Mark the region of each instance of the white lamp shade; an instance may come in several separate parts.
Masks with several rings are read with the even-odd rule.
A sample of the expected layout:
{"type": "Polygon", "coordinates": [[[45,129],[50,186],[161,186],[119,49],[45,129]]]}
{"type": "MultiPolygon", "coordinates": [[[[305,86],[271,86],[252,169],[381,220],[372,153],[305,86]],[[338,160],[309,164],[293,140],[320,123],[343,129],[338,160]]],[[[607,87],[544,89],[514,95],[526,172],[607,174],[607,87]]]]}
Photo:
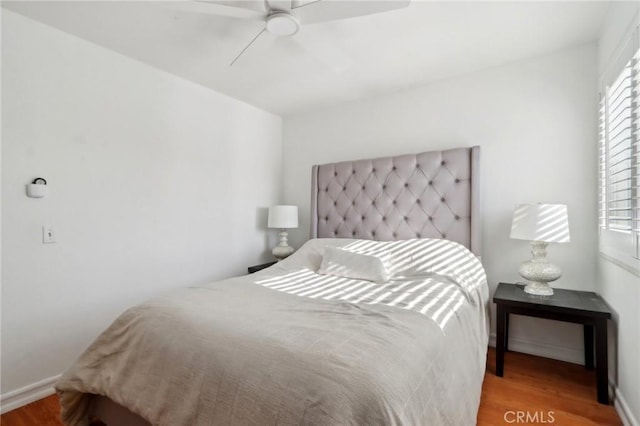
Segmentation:
{"type": "Polygon", "coordinates": [[[268,222],[268,227],[281,229],[292,228],[298,228],[298,210],[297,206],[289,205],[277,205],[269,207],[268,222]]]}
{"type": "Polygon", "coordinates": [[[512,224],[510,237],[513,239],[519,239],[533,241],[564,243],[570,241],[569,224],[568,219],[567,206],[560,204],[522,204],[515,207],[512,224]]]}

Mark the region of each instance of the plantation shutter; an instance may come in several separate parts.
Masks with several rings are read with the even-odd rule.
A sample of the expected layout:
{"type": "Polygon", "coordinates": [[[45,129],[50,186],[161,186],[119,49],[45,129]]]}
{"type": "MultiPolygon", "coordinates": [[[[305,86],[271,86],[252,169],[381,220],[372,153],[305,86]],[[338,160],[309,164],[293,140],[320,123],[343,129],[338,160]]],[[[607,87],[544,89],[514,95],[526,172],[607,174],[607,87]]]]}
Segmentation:
{"type": "Polygon", "coordinates": [[[599,130],[598,134],[599,148],[598,177],[598,195],[599,217],[599,225],[601,229],[607,229],[608,218],[607,211],[607,178],[608,174],[607,163],[607,146],[606,142],[607,138],[606,131],[607,128],[606,123],[606,93],[603,97],[602,95],[599,102],[599,130]]]}
{"type": "Polygon", "coordinates": [[[632,148],[632,204],[633,208],[632,217],[632,228],[635,233],[636,243],[636,257],[640,257],[640,49],[636,51],[632,63],[632,131],[631,129],[633,143],[632,148]]]}
{"type": "Polygon", "coordinates": [[[599,105],[599,188],[598,196],[599,208],[599,225],[603,229],[625,233],[640,233],[640,145],[638,141],[638,130],[640,123],[640,51],[637,51],[611,85],[606,88],[599,105]]]}

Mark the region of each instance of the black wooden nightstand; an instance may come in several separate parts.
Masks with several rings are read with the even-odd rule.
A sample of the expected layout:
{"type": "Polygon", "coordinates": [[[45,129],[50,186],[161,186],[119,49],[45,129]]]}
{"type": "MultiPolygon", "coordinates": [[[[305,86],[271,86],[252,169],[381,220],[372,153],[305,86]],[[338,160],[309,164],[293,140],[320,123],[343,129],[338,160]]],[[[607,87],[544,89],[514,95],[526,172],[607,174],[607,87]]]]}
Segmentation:
{"type": "Polygon", "coordinates": [[[590,369],[594,369],[594,328],[595,330],[595,355],[597,383],[597,398],[599,403],[608,404],[607,319],[611,319],[611,313],[607,305],[596,293],[561,289],[554,289],[553,296],[533,296],[524,292],[524,285],[517,284],[499,283],[492,301],[497,305],[496,375],[502,378],[504,369],[504,354],[508,347],[509,315],[513,314],[544,318],[561,321],[583,324],[584,330],[585,366],[590,369]]]}
{"type": "Polygon", "coordinates": [[[273,262],[263,263],[265,264],[256,265],[248,267],[248,273],[250,274],[254,273],[271,266],[278,262],[276,261],[271,261],[273,262]]]}

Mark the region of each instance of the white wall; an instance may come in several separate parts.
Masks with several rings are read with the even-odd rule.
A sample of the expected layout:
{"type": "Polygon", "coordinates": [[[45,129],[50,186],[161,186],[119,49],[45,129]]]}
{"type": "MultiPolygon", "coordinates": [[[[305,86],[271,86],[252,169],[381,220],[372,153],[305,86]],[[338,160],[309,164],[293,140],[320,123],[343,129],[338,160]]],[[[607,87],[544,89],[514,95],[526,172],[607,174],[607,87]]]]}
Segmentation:
{"type": "MultiPolygon", "coordinates": [[[[614,326],[610,327],[610,375],[616,386],[617,398],[615,402],[619,412],[624,413],[626,424],[640,425],[640,276],[626,270],[604,258],[600,257],[597,264],[598,268],[597,290],[608,303],[614,312],[614,326]]],[[[598,57],[599,74],[603,75],[607,71],[607,65],[615,61],[616,52],[622,41],[628,34],[628,30],[632,25],[637,25],[640,18],[640,2],[615,2],[610,8],[604,24],[599,44],[598,57]]]]}
{"type": "MultiPolygon", "coordinates": [[[[492,291],[499,281],[521,281],[517,272],[519,263],[530,258],[527,242],[508,239],[514,204],[529,202],[566,203],[569,209],[572,243],[550,245],[549,258],[562,267],[564,275],[555,285],[559,287],[584,290],[595,290],[596,237],[596,122],[597,114],[596,73],[596,45],[586,45],[553,54],[435,83],[389,96],[346,104],[333,108],[285,117],[283,148],[284,174],[284,201],[300,205],[302,223],[291,239],[299,246],[307,237],[311,164],[475,145],[481,145],[483,245],[483,259],[492,291]]],[[[577,325],[532,318],[513,317],[511,347],[515,350],[543,354],[575,362],[583,362],[582,328],[577,325]]]]}
{"type": "Polygon", "coordinates": [[[52,385],[47,379],[61,373],[100,332],[125,308],[171,289],[245,273],[246,267],[267,258],[269,246],[265,234],[265,207],[278,201],[281,189],[281,118],[5,10],[2,14],[2,123],[2,381],[3,411],[22,398],[52,385]],[[25,197],[25,184],[38,175],[48,179],[51,194],[43,200],[25,197]],[[58,244],[42,245],[41,225],[52,224],[57,232],[58,244]]]}
{"type": "Polygon", "coordinates": [[[609,328],[609,377],[616,387],[616,405],[623,405],[618,410],[623,409],[628,420],[628,424],[639,426],[640,411],[640,277],[601,257],[598,262],[598,286],[596,291],[604,298],[613,311],[613,323],[609,328]]]}

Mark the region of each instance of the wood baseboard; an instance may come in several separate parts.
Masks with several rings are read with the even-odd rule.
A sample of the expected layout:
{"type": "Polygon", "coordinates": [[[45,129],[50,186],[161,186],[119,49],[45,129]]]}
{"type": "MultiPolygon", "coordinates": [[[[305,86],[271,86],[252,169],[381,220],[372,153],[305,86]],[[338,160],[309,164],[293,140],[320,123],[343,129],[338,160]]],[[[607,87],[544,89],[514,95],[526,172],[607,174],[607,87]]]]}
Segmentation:
{"type": "Polygon", "coordinates": [[[61,375],[57,375],[52,377],[45,379],[6,393],[0,396],[0,414],[3,414],[14,409],[21,407],[30,403],[41,399],[55,393],[54,385],[61,375]]]}
{"type": "Polygon", "coordinates": [[[625,426],[640,426],[640,424],[631,411],[623,395],[619,391],[618,389],[614,389],[614,406],[621,420],[625,426]]]}

